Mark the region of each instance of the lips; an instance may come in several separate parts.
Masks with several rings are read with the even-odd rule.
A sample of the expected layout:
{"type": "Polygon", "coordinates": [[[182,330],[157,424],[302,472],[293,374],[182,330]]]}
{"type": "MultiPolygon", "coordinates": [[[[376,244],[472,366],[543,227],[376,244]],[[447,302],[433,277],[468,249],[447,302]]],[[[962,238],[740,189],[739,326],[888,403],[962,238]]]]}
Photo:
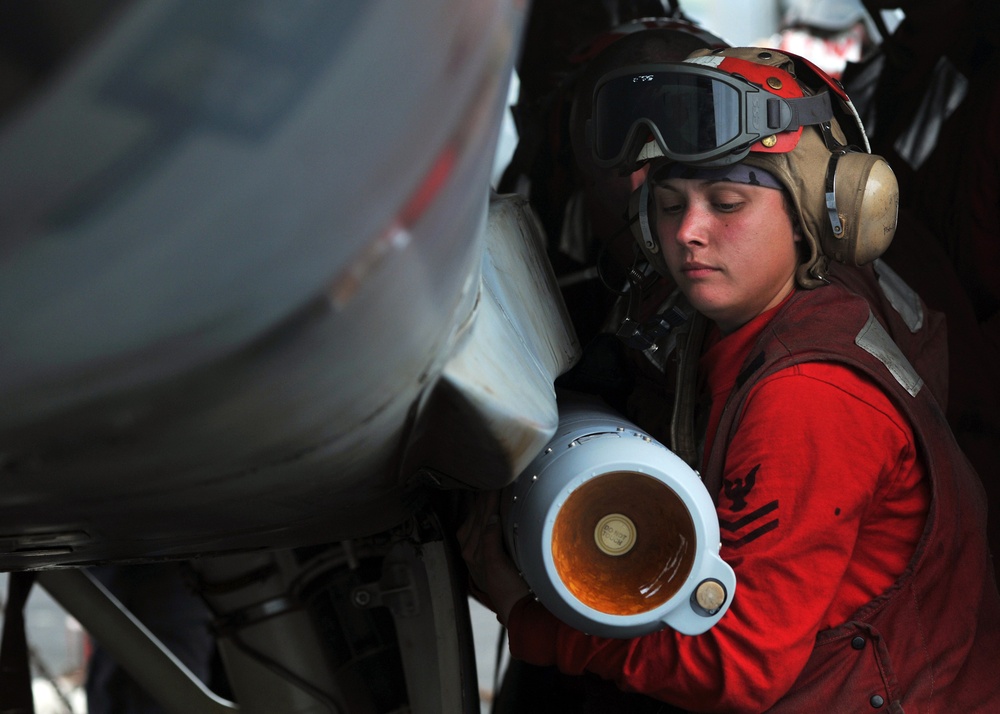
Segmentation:
{"type": "Polygon", "coordinates": [[[681,269],[682,274],[690,278],[702,277],[708,275],[717,271],[717,268],[707,264],[692,261],[682,264],[681,269]]]}

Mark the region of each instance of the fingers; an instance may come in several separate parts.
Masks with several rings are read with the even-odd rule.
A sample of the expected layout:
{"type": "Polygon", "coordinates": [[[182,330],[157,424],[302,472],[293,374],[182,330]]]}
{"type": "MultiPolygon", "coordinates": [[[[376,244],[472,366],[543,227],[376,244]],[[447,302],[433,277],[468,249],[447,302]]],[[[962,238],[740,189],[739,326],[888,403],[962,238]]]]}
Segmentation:
{"type": "Polygon", "coordinates": [[[499,507],[500,499],[500,491],[487,491],[481,493],[481,503],[483,520],[485,527],[498,526],[500,519],[500,511],[499,507]]]}
{"type": "Polygon", "coordinates": [[[488,570],[497,558],[507,557],[502,544],[502,535],[500,530],[499,493],[495,491],[483,491],[469,494],[464,503],[466,514],[456,533],[460,545],[462,557],[466,562],[473,580],[479,587],[485,588],[488,577],[488,570]]]}
{"type": "Polygon", "coordinates": [[[473,499],[474,494],[467,494],[463,494],[460,503],[460,508],[463,515],[462,520],[456,532],[456,535],[460,543],[464,545],[471,533],[474,523],[474,513],[475,505],[473,499]]]}
{"type": "Polygon", "coordinates": [[[487,527],[499,526],[500,519],[499,502],[499,493],[495,491],[479,491],[467,495],[462,505],[466,515],[459,527],[456,534],[459,540],[463,545],[478,538],[479,534],[487,527]]]}

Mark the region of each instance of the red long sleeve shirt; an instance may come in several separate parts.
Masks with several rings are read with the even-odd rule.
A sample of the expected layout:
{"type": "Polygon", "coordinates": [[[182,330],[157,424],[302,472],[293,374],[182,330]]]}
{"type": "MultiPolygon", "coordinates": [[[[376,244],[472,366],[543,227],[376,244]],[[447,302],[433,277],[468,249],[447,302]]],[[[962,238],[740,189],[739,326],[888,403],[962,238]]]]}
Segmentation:
{"type": "MultiPolygon", "coordinates": [[[[722,537],[721,555],[736,571],[737,591],[729,611],[714,628],[699,636],[686,636],[668,629],[632,639],[606,639],[586,635],[560,622],[539,603],[527,597],[513,608],[508,624],[511,655],[540,666],[555,665],[570,675],[588,671],[614,681],[624,690],[641,692],[692,711],[759,712],[769,707],[791,687],[810,656],[817,632],[840,623],[888,587],[903,572],[920,537],[930,498],[910,427],[880,389],[847,367],[823,363],[806,363],[778,372],[754,386],[737,434],[727,451],[724,486],[717,510],[722,537]]],[[[701,367],[712,400],[707,447],[711,445],[720,412],[750,345],[776,312],[771,310],[718,342],[703,355],[701,367]]]]}

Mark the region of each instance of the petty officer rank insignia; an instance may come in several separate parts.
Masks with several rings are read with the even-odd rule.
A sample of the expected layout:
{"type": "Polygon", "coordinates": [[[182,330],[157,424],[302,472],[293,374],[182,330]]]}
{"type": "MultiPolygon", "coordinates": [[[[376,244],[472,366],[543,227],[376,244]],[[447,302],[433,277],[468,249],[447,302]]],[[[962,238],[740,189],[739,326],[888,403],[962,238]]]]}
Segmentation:
{"type": "Polygon", "coordinates": [[[723,484],[723,494],[730,502],[729,511],[738,517],[730,519],[720,517],[719,523],[722,534],[722,542],[726,547],[737,549],[776,529],[778,525],[777,509],[779,500],[776,499],[748,513],[744,513],[749,504],[748,498],[754,488],[760,465],[758,464],[751,469],[744,478],[726,479],[723,484]]]}

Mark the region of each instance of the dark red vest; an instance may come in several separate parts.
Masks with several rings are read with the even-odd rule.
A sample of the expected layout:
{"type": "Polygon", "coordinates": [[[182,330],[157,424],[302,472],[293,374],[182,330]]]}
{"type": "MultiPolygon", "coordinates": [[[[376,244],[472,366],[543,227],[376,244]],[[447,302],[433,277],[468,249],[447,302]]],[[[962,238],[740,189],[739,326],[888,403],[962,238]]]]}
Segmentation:
{"type": "Polygon", "coordinates": [[[769,374],[801,362],[824,361],[845,364],[874,379],[910,421],[931,480],[932,498],[925,530],[907,570],[888,591],[856,612],[848,623],[819,633],[812,655],[793,687],[770,711],[799,714],[806,712],[1000,712],[1000,600],[986,539],[986,502],[981,480],[955,442],[941,409],[873,315],[867,302],[835,284],[810,291],[799,291],[784,305],[748,353],[738,385],[728,399],[703,476],[710,493],[720,493],[726,446],[739,426],[744,400],[755,383],[769,374]]]}

